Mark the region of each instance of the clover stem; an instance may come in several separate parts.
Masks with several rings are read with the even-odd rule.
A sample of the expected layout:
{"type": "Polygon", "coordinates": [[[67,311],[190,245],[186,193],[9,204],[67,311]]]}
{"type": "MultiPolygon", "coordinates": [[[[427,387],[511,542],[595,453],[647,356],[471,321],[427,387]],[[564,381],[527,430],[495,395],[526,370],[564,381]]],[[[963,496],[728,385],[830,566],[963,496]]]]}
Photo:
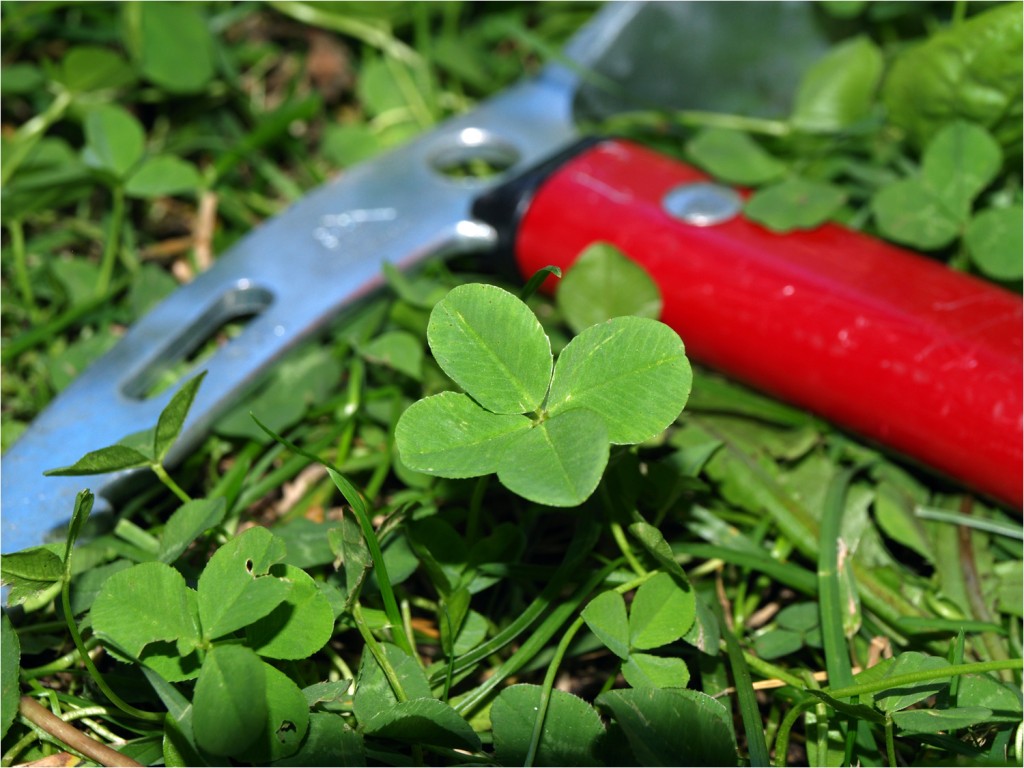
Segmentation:
{"type": "Polygon", "coordinates": [[[366,646],[381,669],[399,703],[407,701],[408,697],[394,668],[386,656],[384,649],[371,632],[363,616],[360,603],[357,599],[353,604],[352,613],[357,628],[363,639],[366,646]]]}
{"type": "Polygon", "coordinates": [[[164,485],[176,496],[184,503],[192,501],[191,497],[173,480],[161,464],[155,463],[151,465],[154,472],[164,485]]]}
{"type": "Polygon", "coordinates": [[[153,722],[163,722],[164,714],[140,710],[126,702],[112,690],[95,665],[86,648],[73,615],[70,600],[70,551],[65,566],[65,574],[61,591],[61,603],[65,618],[70,634],[83,662],[94,681],[104,694],[116,707],[132,717],[153,722]]]}
{"type": "Polygon", "coordinates": [[[100,264],[100,271],[94,291],[96,296],[104,295],[108,292],[118,254],[121,249],[122,231],[125,212],[125,193],[123,185],[119,183],[112,188],[112,207],[106,241],[100,264]]]}
{"type": "Polygon", "coordinates": [[[647,571],[637,559],[630,546],[624,531],[619,523],[613,521],[610,524],[610,528],[615,541],[630,567],[637,575],[642,577],[646,575],[647,571]]]}
{"type": "Polygon", "coordinates": [[[14,219],[6,224],[10,234],[14,263],[15,281],[29,312],[29,317],[34,325],[40,321],[40,315],[33,288],[28,268],[23,226],[20,219],[14,219]]]}

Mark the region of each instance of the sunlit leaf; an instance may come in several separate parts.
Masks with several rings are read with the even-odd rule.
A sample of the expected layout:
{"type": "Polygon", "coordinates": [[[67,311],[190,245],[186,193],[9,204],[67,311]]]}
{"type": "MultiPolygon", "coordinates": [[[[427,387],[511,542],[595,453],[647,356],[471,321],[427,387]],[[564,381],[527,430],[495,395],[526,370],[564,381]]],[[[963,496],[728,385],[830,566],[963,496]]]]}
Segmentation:
{"type": "Polygon", "coordinates": [[[692,372],[680,337],[667,326],[649,318],[619,317],[589,328],[574,338],[559,355],[552,380],[547,409],[553,415],[577,409],[586,409],[599,415],[607,425],[608,439],[614,444],[633,444],[652,438],[666,428],[678,417],[688,398],[692,379],[692,372]]]}

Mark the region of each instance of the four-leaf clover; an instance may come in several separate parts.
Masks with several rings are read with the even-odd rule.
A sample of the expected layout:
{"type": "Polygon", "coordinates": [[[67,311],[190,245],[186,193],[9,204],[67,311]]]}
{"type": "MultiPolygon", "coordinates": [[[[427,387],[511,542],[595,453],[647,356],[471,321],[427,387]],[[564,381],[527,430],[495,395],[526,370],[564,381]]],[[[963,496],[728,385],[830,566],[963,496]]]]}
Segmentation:
{"type": "Polygon", "coordinates": [[[547,335],[528,306],[507,291],[492,285],[473,284],[456,287],[433,308],[428,327],[428,342],[439,366],[464,392],[446,392],[417,401],[400,417],[395,436],[402,461],[411,469],[441,477],[464,478],[496,473],[504,486],[527,499],[552,506],[575,506],[586,500],[596,488],[606,466],[611,444],[637,444],[657,435],[676,419],[688,397],[693,377],[682,342],[675,332],[656,320],[638,317],[617,317],[584,330],[567,345],[555,363],[547,335]]]}

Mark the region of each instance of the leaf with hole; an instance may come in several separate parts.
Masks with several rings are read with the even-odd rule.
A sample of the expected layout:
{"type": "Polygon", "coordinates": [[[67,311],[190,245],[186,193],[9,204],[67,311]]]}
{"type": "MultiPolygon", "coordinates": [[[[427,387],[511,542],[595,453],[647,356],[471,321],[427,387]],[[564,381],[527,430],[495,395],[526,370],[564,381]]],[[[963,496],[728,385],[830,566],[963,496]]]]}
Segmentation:
{"type": "MultiPolygon", "coordinates": [[[[539,766],[587,766],[601,764],[600,746],[605,734],[605,728],[595,709],[581,698],[554,688],[550,699],[533,764],[539,766]]],[[[493,702],[490,713],[494,738],[495,755],[502,765],[523,765],[526,758],[533,735],[542,689],[537,685],[519,684],[504,689],[493,702]]]]}
{"type": "Polygon", "coordinates": [[[631,648],[647,650],[660,647],[678,640],[689,630],[694,621],[696,610],[696,597],[692,588],[684,588],[669,574],[660,572],[638,588],[630,608],[629,625],[631,648]]]}
{"type": "Polygon", "coordinates": [[[670,425],[683,409],[690,392],[692,373],[681,339],[671,328],[653,319],[636,317],[619,317],[589,328],[573,338],[560,354],[552,378],[547,409],[552,416],[577,409],[586,409],[599,415],[607,426],[608,438],[613,444],[635,444],[654,437],[670,425]]]}
{"type": "Polygon", "coordinates": [[[642,317],[656,318],[661,314],[662,302],[659,287],[642,267],[631,260],[617,248],[609,243],[595,243],[587,248],[579,255],[557,286],[556,303],[569,325],[578,333],[591,326],[615,317],[634,315],[642,317]]]}
{"type": "Polygon", "coordinates": [[[253,651],[242,646],[229,644],[214,647],[207,653],[195,687],[192,704],[193,708],[192,724],[197,745],[204,751],[220,756],[240,755],[260,738],[266,727],[268,716],[266,666],[253,651]]]}
{"type": "Polygon", "coordinates": [[[255,527],[247,530],[218,549],[207,564],[198,580],[200,622],[205,639],[216,639],[251,624],[270,613],[286,598],[292,587],[291,583],[270,575],[271,566],[285,558],[285,544],[266,528],[255,527]]]}
{"type": "Polygon", "coordinates": [[[268,765],[297,752],[302,744],[309,726],[309,707],[301,690],[291,678],[270,664],[260,661],[264,682],[263,692],[266,716],[264,721],[257,729],[257,738],[237,755],[245,762],[256,765],[268,765]]]}
{"type": "Polygon", "coordinates": [[[304,766],[323,765],[362,766],[366,765],[365,745],[362,734],[348,726],[343,717],[339,714],[323,712],[311,712],[309,716],[308,735],[296,753],[274,761],[274,766],[304,766]]]}
{"type": "Polygon", "coordinates": [[[284,599],[269,613],[246,627],[246,638],[248,645],[260,655],[268,658],[295,660],[310,657],[318,651],[330,640],[334,626],[334,613],[328,600],[318,588],[316,582],[303,570],[295,566],[279,563],[270,567],[270,575],[292,585],[284,599]]]}
{"type": "Polygon", "coordinates": [[[436,361],[446,373],[483,407],[496,414],[520,414],[537,410],[543,402],[551,376],[552,358],[549,340],[533,312],[515,296],[495,286],[471,283],[454,289],[433,308],[428,328],[428,340],[436,361]]]}

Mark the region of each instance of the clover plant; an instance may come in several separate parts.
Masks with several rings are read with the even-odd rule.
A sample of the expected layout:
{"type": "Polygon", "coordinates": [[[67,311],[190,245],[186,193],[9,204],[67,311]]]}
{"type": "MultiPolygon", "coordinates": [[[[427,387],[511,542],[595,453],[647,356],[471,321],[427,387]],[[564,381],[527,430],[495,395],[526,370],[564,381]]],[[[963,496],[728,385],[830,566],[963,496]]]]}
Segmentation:
{"type": "Polygon", "coordinates": [[[470,284],[454,288],[432,309],[426,336],[437,363],[464,392],[447,391],[417,401],[403,414],[396,427],[396,441],[403,462],[413,470],[449,478],[466,478],[496,473],[502,485],[529,500],[553,506],[575,506],[586,500],[595,490],[607,464],[611,445],[639,444],[656,436],[676,419],[686,402],[693,379],[682,341],[674,331],[654,319],[628,316],[616,317],[586,329],[568,343],[555,362],[549,339],[535,315],[523,301],[496,285],[470,284]]]}

